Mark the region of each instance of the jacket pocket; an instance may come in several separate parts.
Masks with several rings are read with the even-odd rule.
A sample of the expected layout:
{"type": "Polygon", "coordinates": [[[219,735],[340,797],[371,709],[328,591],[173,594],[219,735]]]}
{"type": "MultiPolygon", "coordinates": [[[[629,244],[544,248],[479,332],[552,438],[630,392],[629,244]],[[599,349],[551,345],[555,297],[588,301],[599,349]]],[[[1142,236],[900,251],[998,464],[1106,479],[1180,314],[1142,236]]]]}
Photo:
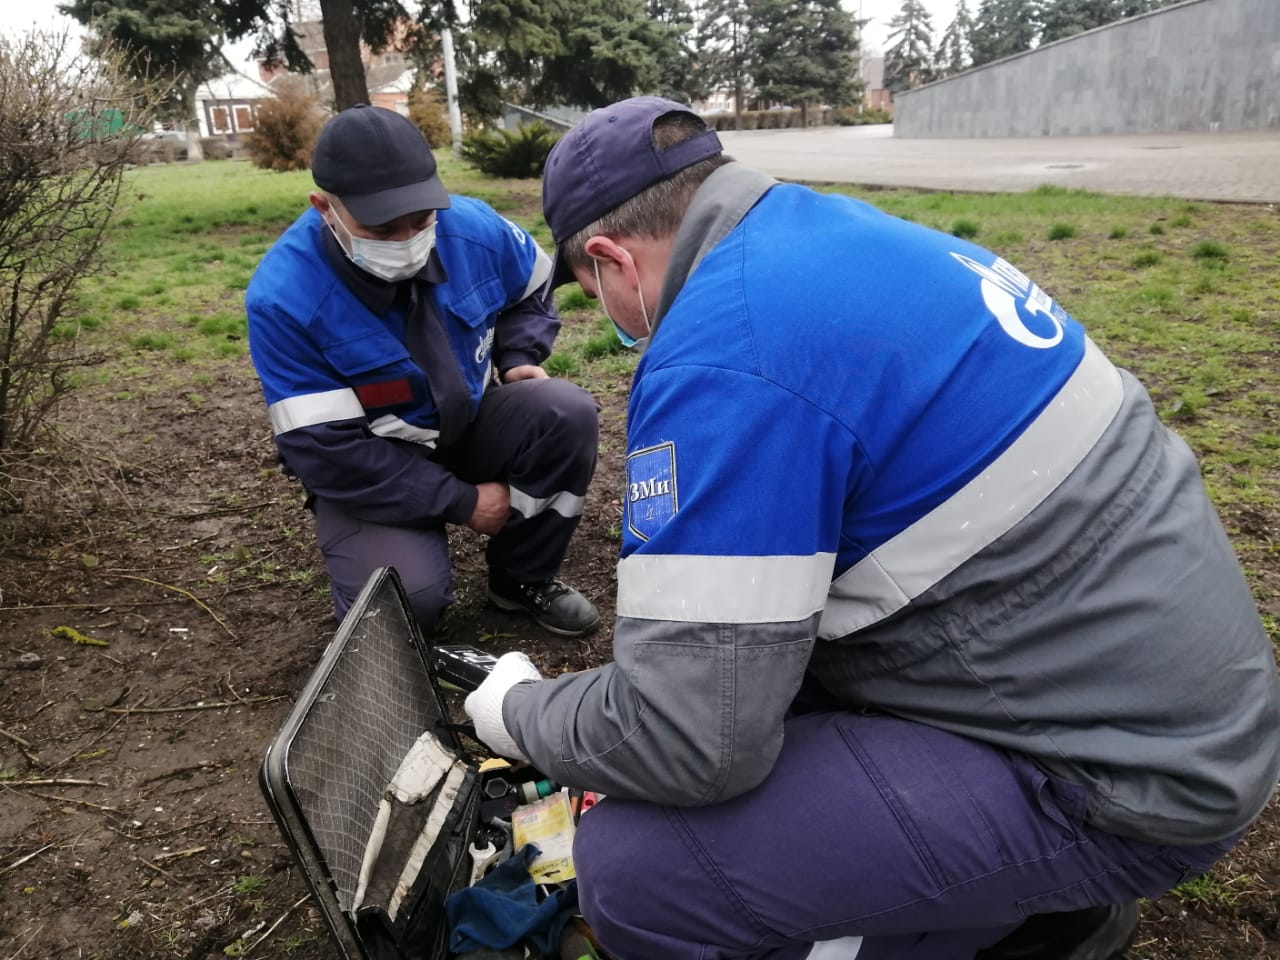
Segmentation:
{"type": "Polygon", "coordinates": [[[466,327],[474,329],[483,325],[507,306],[506,294],[501,284],[496,278],[491,278],[475,285],[465,292],[454,297],[443,305],[444,309],[466,327]]]}
{"type": "Polygon", "coordinates": [[[374,335],[333,343],[322,348],[325,358],[341,375],[348,377],[355,377],[380,368],[397,368],[410,358],[404,345],[390,336],[374,335]]]}

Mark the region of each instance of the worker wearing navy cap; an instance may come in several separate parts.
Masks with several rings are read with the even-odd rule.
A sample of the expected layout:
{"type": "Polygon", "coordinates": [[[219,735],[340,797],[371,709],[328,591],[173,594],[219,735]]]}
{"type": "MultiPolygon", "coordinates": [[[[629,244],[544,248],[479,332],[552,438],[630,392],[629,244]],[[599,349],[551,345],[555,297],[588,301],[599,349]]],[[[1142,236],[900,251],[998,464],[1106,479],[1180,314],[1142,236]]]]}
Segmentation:
{"type": "Polygon", "coordinates": [[[459,523],[487,536],[488,598],[502,609],[524,614],[554,633],[577,637],[595,630],[600,616],[591,602],[558,578],[596,463],[599,409],[586,390],[548,375],[540,365],[549,355],[560,323],[551,294],[551,260],[527,232],[477,200],[447,193],[428,142],[412,121],[390,110],[361,104],[338,113],[323,128],[313,150],[311,206],[265,254],[246,292],[250,346],[282,465],[305,486],[330,579],[336,615],[342,616],[375,568],[392,565],[404,584],[420,627],[432,633],[453,597],[447,526],[459,523]]]}

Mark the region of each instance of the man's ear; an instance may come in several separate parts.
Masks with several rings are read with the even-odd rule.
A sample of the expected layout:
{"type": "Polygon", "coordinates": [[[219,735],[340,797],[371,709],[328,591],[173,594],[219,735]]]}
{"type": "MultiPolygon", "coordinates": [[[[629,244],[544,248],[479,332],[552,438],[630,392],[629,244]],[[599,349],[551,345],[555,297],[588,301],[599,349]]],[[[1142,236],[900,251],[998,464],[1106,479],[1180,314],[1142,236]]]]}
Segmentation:
{"type": "Polygon", "coordinates": [[[598,261],[601,269],[611,264],[621,270],[628,283],[639,283],[639,276],[636,272],[636,262],[634,257],[605,234],[597,232],[594,237],[590,237],[582,246],[582,251],[592,259],[598,261]]]}
{"type": "Polygon", "coordinates": [[[329,212],[331,208],[330,202],[327,196],[322,193],[312,191],[308,196],[309,202],[311,206],[323,215],[329,212]]]}
{"type": "Polygon", "coordinates": [[[591,258],[600,261],[602,265],[610,261],[616,262],[620,265],[626,262],[629,258],[624,250],[609,236],[602,234],[596,234],[587,239],[583,246],[583,251],[591,258]]]}

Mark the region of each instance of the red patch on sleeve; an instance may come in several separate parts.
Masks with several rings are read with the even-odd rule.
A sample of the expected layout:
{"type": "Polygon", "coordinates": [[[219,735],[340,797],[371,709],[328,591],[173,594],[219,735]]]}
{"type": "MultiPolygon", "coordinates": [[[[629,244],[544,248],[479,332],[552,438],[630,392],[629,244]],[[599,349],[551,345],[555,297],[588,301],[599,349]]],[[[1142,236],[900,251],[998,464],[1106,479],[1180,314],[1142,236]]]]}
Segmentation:
{"type": "Polygon", "coordinates": [[[412,391],[407,378],[359,385],[353,388],[361,404],[366,410],[406,404],[412,401],[412,391]]]}

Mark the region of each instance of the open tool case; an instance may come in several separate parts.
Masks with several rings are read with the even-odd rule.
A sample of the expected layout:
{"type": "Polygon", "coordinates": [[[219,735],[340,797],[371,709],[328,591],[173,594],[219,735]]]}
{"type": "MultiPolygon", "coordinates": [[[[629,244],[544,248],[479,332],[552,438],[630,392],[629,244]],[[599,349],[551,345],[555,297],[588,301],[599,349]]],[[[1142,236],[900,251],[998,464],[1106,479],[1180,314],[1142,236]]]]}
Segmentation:
{"type": "Polygon", "coordinates": [[[468,762],[451,727],[432,674],[428,650],[412,616],[397,575],[391,568],[376,570],[343,620],[288,718],[270,744],[259,773],[262,791],[324,918],[343,960],[444,960],[448,955],[444,902],[449,893],[469,883],[469,846],[479,823],[480,785],[476,768],[468,762]]]}

